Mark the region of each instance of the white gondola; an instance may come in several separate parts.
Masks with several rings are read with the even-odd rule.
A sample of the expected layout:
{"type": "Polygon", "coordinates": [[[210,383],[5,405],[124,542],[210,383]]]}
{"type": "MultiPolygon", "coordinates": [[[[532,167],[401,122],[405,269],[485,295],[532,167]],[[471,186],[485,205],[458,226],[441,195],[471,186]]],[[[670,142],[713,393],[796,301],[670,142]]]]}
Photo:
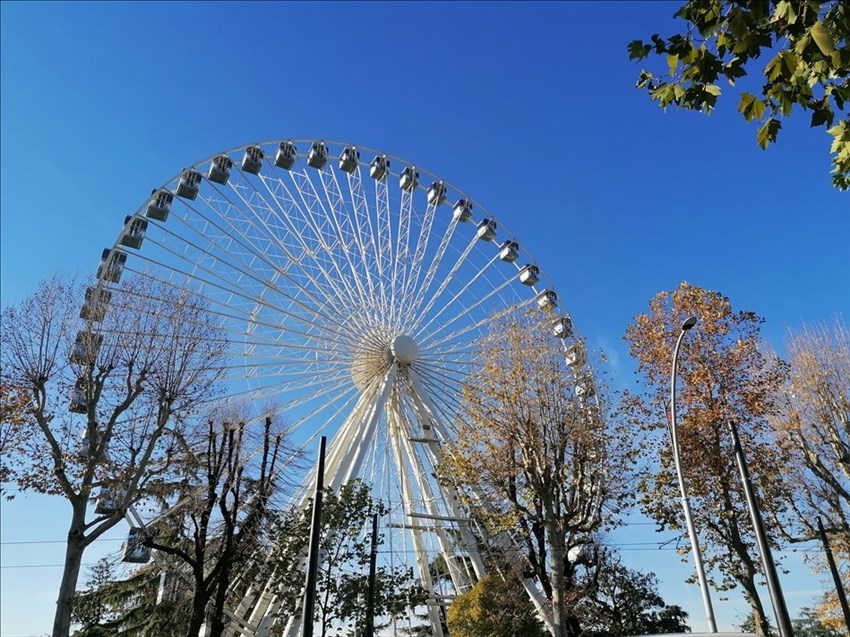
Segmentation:
{"type": "Polygon", "coordinates": [[[549,311],[553,309],[557,306],[557,294],[551,290],[543,290],[537,297],[537,302],[538,308],[545,311],[549,311]]]}
{"type": "Polygon", "coordinates": [[[246,149],[242,160],[241,167],[244,172],[246,172],[257,175],[260,171],[264,157],[264,151],[258,146],[250,146],[246,149]]]}
{"type": "Polygon", "coordinates": [[[377,180],[380,180],[385,178],[389,171],[390,162],[386,156],[376,156],[370,164],[370,177],[377,180]]]}
{"type": "Polygon", "coordinates": [[[151,548],[143,544],[147,539],[147,534],[145,530],[141,528],[131,528],[124,546],[123,562],[142,564],[146,563],[150,560],[151,554],[151,548]]]}
{"type": "Polygon", "coordinates": [[[519,256],[519,244],[514,241],[507,240],[501,244],[499,252],[499,257],[502,261],[512,263],[516,261],[519,256]]]}
{"type": "Polygon", "coordinates": [[[589,398],[595,395],[595,388],[592,380],[588,375],[584,375],[576,382],[575,391],[576,396],[589,398]]]}
{"type": "Polygon", "coordinates": [[[566,364],[572,367],[580,367],[586,363],[586,354],[583,345],[579,343],[575,343],[567,348],[566,349],[564,355],[566,364]]]}
{"type": "Polygon", "coordinates": [[[410,192],[418,186],[419,182],[419,174],[415,167],[416,166],[409,166],[403,170],[400,176],[399,183],[400,187],[403,191],[410,192]]]}
{"type": "Polygon", "coordinates": [[[97,356],[98,351],[102,343],[103,339],[102,335],[86,331],[79,331],[76,336],[75,341],[70,356],[70,362],[77,364],[84,364],[93,363],[97,356]]]}
{"type": "Polygon", "coordinates": [[[356,148],[352,147],[345,147],[339,158],[339,169],[350,174],[353,173],[359,164],[360,154],[356,148]]]}
{"type": "Polygon", "coordinates": [[[531,264],[526,264],[519,272],[518,277],[521,283],[528,286],[534,286],[539,280],[539,270],[538,266],[531,264]]]}
{"type": "Polygon", "coordinates": [[[83,414],[87,413],[87,402],[85,392],[85,378],[79,378],[76,382],[74,388],[71,390],[69,406],[69,411],[73,413],[78,413],[83,414]]]}
{"type": "Polygon", "coordinates": [[[308,154],[307,162],[309,166],[321,170],[325,165],[328,158],[328,150],[326,146],[323,142],[314,142],[308,154]]]}
{"type": "Polygon", "coordinates": [[[567,558],[570,563],[576,563],[577,561],[586,559],[592,556],[593,544],[580,544],[568,549],[567,558]]]}
{"type": "Polygon", "coordinates": [[[201,174],[194,170],[187,170],[182,174],[176,190],[177,196],[187,199],[192,200],[196,198],[199,191],[200,183],[202,178],[201,174]]]}
{"type": "Polygon", "coordinates": [[[107,308],[112,296],[110,291],[104,288],[96,287],[88,287],[85,292],[84,302],[83,302],[80,313],[80,318],[87,320],[98,322],[102,321],[105,315],[107,308]]]}
{"type": "Polygon", "coordinates": [[[112,515],[118,511],[126,493],[124,489],[110,489],[104,486],[100,488],[96,501],[95,510],[95,515],[112,515]]]}
{"type": "Polygon", "coordinates": [[[119,283],[126,262],[127,254],[113,250],[107,248],[103,250],[100,262],[96,274],[96,278],[114,283],[119,283]]]}
{"type": "Polygon", "coordinates": [[[176,603],[179,599],[180,579],[176,573],[168,571],[163,571],[160,576],[156,601],[156,605],[168,605],[176,603]]]}
{"type": "Polygon", "coordinates": [[[297,150],[294,144],[290,141],[280,142],[275,158],[275,165],[286,170],[290,170],[292,167],[296,158],[297,150]]]}
{"type": "Polygon", "coordinates": [[[561,339],[570,338],[573,334],[573,327],[571,319],[567,316],[562,316],[553,321],[553,332],[555,336],[561,339]]]}
{"type": "Polygon", "coordinates": [[[221,184],[225,184],[228,182],[232,167],[233,167],[233,161],[226,155],[218,155],[212,159],[208,173],[208,179],[213,182],[221,184]]]}
{"type": "Polygon", "coordinates": [[[149,223],[145,219],[138,217],[126,216],[124,221],[125,229],[119,242],[121,244],[134,249],[140,249],[149,223]]]}
{"type": "Polygon", "coordinates": [[[471,219],[473,207],[472,201],[464,198],[459,200],[454,204],[453,211],[453,218],[458,222],[466,222],[471,219]]]}
{"type": "Polygon", "coordinates": [[[168,215],[170,211],[174,196],[173,194],[165,190],[159,190],[153,189],[152,194],[151,201],[147,207],[146,216],[152,219],[163,222],[167,220],[168,215]]]}
{"type": "Polygon", "coordinates": [[[427,203],[430,205],[439,206],[446,200],[446,187],[442,180],[431,184],[427,191],[427,203]]]}
{"type": "Polygon", "coordinates": [[[486,241],[490,241],[494,239],[496,235],[497,225],[495,220],[491,219],[484,219],[478,223],[476,235],[479,240],[486,241]]]}

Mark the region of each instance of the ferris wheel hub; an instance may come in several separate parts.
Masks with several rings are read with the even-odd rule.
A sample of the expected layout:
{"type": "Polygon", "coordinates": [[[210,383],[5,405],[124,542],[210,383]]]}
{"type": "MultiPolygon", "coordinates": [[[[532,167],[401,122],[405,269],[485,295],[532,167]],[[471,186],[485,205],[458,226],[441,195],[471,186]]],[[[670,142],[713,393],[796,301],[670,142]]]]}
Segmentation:
{"type": "Polygon", "coordinates": [[[408,335],[402,334],[395,337],[391,345],[391,351],[394,358],[400,364],[411,364],[418,358],[419,350],[417,343],[408,335]]]}

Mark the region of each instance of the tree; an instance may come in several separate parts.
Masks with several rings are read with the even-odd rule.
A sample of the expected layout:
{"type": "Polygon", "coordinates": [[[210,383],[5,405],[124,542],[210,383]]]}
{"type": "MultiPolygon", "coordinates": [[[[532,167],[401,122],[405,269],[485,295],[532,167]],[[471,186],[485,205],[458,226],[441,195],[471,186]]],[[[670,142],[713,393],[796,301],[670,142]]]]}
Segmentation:
{"type": "Polygon", "coordinates": [[[678,606],[666,604],[659,594],[656,575],[631,570],[624,566],[617,555],[608,548],[601,552],[600,563],[594,574],[594,586],[588,587],[589,595],[579,603],[585,634],[591,637],[616,637],[623,636],[691,632],[686,622],[688,615],[678,606]]]}
{"type": "Polygon", "coordinates": [[[105,623],[91,621],[90,617],[77,615],[85,630],[76,637],[84,637],[91,631],[105,628],[119,632],[129,627],[159,635],[166,619],[171,634],[195,637],[206,620],[208,637],[221,637],[225,623],[225,605],[243,566],[260,548],[264,528],[273,512],[270,508],[272,498],[288,485],[281,475],[284,468],[291,468],[292,455],[282,434],[275,431],[271,416],[266,416],[259,436],[250,436],[243,419],[230,407],[221,412],[212,414],[200,428],[180,462],[185,471],[184,477],[172,492],[164,495],[170,510],[147,529],[152,536],[146,543],[158,551],[156,565],[142,567],[128,578],[88,586],[89,590],[78,595],[78,603],[109,605],[111,620],[105,623]],[[164,577],[163,600],[153,603],[159,577],[164,577]],[[178,596],[183,612],[175,612],[173,598],[178,596]]]}
{"type": "Polygon", "coordinates": [[[800,611],[800,615],[791,622],[795,637],[842,637],[841,626],[829,626],[818,617],[818,613],[809,608],[804,607],[800,611]]]}
{"type": "Polygon", "coordinates": [[[679,108],[710,112],[720,96],[722,80],[732,87],[754,69],[755,60],[764,54],[772,56],[762,70],[764,84],[758,90],[754,82],[743,83],[745,87],[752,86],[756,93],[741,91],[738,109],[747,122],[758,121],[757,143],[763,149],[776,140],[783,119],[788,118],[796,106],[811,112],[811,127],[825,126],[832,137],[833,184],[842,191],[850,188],[850,119],[845,114],[850,103],[850,7],[841,0],[796,2],[792,0],[688,0],[674,15],[686,23],[682,33],[665,38],[655,33],[649,44],[637,39],[628,45],[630,59],[643,60],[652,54],[665,57],[667,71],[657,74],[642,69],[637,85],[664,109],[671,104],[679,108]]]}
{"type": "Polygon", "coordinates": [[[283,487],[282,468],[290,464],[292,453],[286,446],[283,434],[274,431],[272,416],[266,416],[258,446],[247,435],[245,420],[228,413],[208,418],[201,438],[203,445],[196,455],[190,449],[182,463],[190,476],[177,494],[178,506],[157,524],[158,532],[147,541],[147,545],[185,564],[192,584],[191,605],[192,610],[185,635],[195,637],[208,617],[208,637],[220,637],[224,631],[225,605],[234,577],[234,568],[246,561],[257,550],[260,536],[272,513],[270,502],[273,495],[283,487]]]}
{"type": "Polygon", "coordinates": [[[497,575],[488,575],[479,580],[471,590],[456,597],[448,611],[448,627],[452,637],[513,637],[519,635],[526,637],[544,637],[545,633],[534,607],[526,595],[521,583],[514,574],[509,573],[505,580],[497,575]]]}
{"type": "MultiPolygon", "coordinates": [[[[320,555],[317,585],[315,619],[321,626],[321,637],[348,635],[365,624],[365,601],[368,588],[368,572],[371,550],[371,537],[365,530],[371,528],[372,515],[386,516],[387,510],[383,504],[372,499],[368,485],[360,480],[352,480],[342,485],[337,493],[327,488],[323,497],[320,538],[320,555]]],[[[283,619],[298,614],[302,598],[304,578],[303,569],[309,540],[312,501],[303,510],[293,509],[281,515],[273,526],[271,533],[273,545],[265,574],[273,576],[277,594],[284,600],[283,619]]],[[[411,569],[378,562],[377,566],[374,611],[375,617],[396,618],[410,607],[420,605],[425,602],[425,592],[414,583],[411,569]]],[[[379,536],[378,546],[383,545],[383,536],[379,536]]]]}
{"type": "Polygon", "coordinates": [[[14,385],[0,377],[0,495],[10,499],[14,499],[14,492],[8,492],[8,485],[15,481],[16,470],[14,458],[19,452],[17,445],[20,439],[19,430],[26,425],[26,412],[29,400],[27,392],[24,387],[14,385]]]}
{"type": "Polygon", "coordinates": [[[474,519],[493,537],[519,537],[524,555],[509,552],[503,557],[526,576],[536,578],[553,610],[550,629],[556,637],[577,636],[581,629],[573,607],[581,594],[578,575],[593,559],[567,560],[568,553],[587,543],[606,521],[605,508],[614,513],[626,497],[624,485],[633,461],[629,436],[605,419],[595,400],[587,400],[595,390],[588,371],[569,369],[553,337],[548,317],[532,313],[520,321],[493,324],[480,349],[479,365],[464,382],[463,416],[454,442],[446,446],[442,470],[445,480],[455,486],[474,519]]]}
{"type": "Polygon", "coordinates": [[[163,571],[162,560],[144,565],[120,579],[115,576],[115,564],[104,558],[92,567],[86,587],[74,596],[72,619],[81,628],[73,633],[73,637],[101,637],[151,635],[159,637],[184,637],[192,611],[191,594],[187,581],[178,578],[162,580],[175,574],[172,565],[163,571]]]}
{"type": "MultiPolygon", "coordinates": [[[[762,511],[777,520],[786,502],[782,488],[774,478],[777,466],[782,466],[782,453],[772,444],[768,417],[774,411],[773,398],[784,377],[784,367],[763,355],[758,327],[763,320],[751,312],[734,312],[729,299],[718,293],[683,283],[675,291],[658,293],[649,303],[649,313],[638,315],[628,329],[625,337],[645,382],[646,392],[628,397],[632,422],[650,432],[666,431],[664,416],[667,410],[673,347],[685,317],[696,316],[700,321],[682,345],[679,368],[680,389],[676,402],[682,415],[678,434],[683,468],[688,486],[695,526],[699,531],[707,567],[719,569],[723,579],[714,586],[721,590],[740,585],[753,611],[759,634],[767,634],[767,617],[755,583],[761,567],[754,543],[750,519],[736,468],[728,426],[731,421],[737,424],[762,511]]],[[[669,445],[660,436],[644,448],[655,467],[641,481],[641,507],[663,529],[684,529],[684,519],[669,445]]],[[[766,524],[769,540],[775,545],[779,534],[775,524],[766,524]]]]}
{"type": "Polygon", "coordinates": [[[67,637],[70,627],[71,605],[85,548],[124,518],[129,506],[165,475],[172,463],[173,442],[196,405],[213,396],[222,365],[223,342],[198,298],[165,285],[153,286],[128,281],[109,290],[99,284],[86,290],[86,301],[78,317],[82,291],[75,284],[56,278],[41,284],[34,295],[18,305],[3,309],[0,355],[3,384],[25,389],[27,407],[22,421],[10,430],[14,454],[5,457],[3,479],[21,490],[61,496],[68,501],[71,511],[64,566],[53,629],[53,637],[67,637]],[[88,503],[101,490],[101,512],[89,512],[88,503]]]}
{"type": "MultiPolygon", "coordinates": [[[[805,327],[798,333],[790,333],[786,345],[790,373],[786,383],[778,390],[776,400],[780,410],[770,418],[774,433],[785,458],[781,475],[788,497],[788,507],[793,513],[783,526],[790,541],[804,541],[818,538],[817,519],[822,518],[837,564],[850,565],[850,389],[850,331],[840,319],[830,326],[805,327]]],[[[824,619],[831,614],[836,627],[844,624],[834,587],[830,583],[824,603],[824,619]]],[[[844,568],[845,588],[850,590],[850,568],[844,568]]]]}
{"type": "MultiPolygon", "coordinates": [[[[751,610],[742,622],[739,627],[742,632],[753,633],[758,631],[757,623],[751,610]]],[[[768,637],[778,637],[777,632],[768,620],[767,623],[767,632],[763,633],[768,637]]]]}

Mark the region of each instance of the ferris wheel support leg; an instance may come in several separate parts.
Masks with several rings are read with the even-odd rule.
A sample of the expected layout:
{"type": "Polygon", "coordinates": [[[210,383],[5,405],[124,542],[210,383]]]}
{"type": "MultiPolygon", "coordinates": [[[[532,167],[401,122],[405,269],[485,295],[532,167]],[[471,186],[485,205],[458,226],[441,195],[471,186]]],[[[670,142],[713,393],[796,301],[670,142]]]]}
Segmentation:
{"type": "MultiPolygon", "coordinates": [[[[371,450],[381,416],[384,411],[389,394],[398,372],[398,366],[394,363],[386,373],[378,389],[376,399],[369,409],[366,415],[367,420],[364,427],[358,427],[357,431],[362,433],[354,453],[345,453],[339,468],[330,478],[331,488],[335,490],[359,474],[362,467],[371,450]]],[[[341,445],[342,450],[347,448],[341,445]]]]}
{"type": "MultiPolygon", "coordinates": [[[[430,484],[425,478],[425,469],[422,460],[413,447],[412,438],[417,437],[414,431],[406,431],[403,440],[405,450],[407,454],[424,503],[428,514],[432,519],[442,555],[448,567],[450,576],[456,591],[460,593],[468,591],[474,583],[474,579],[470,577],[465,569],[461,569],[455,559],[452,544],[448,539],[445,529],[440,518],[440,511],[436,508],[434,494],[430,484]]],[[[426,431],[430,429],[424,407],[414,392],[414,400],[413,411],[422,426],[426,431]]],[[[450,510],[452,517],[456,517],[458,529],[462,532],[463,520],[455,512],[450,510]]],[[[436,459],[432,457],[432,465],[436,468],[436,459]]]]}
{"type": "MultiPolygon", "coordinates": [[[[443,439],[447,439],[448,432],[446,428],[438,417],[437,412],[423,388],[415,371],[408,368],[408,376],[413,387],[412,396],[417,409],[421,411],[423,428],[426,422],[430,422],[430,428],[443,439]]],[[[472,534],[469,522],[465,521],[458,524],[464,548],[470,558],[476,579],[480,579],[486,575],[486,569],[476,541],[472,534]]],[[[460,520],[466,520],[464,512],[460,506],[454,490],[450,486],[445,488],[445,499],[453,516],[460,520]]],[[[434,466],[438,466],[442,459],[442,454],[439,443],[434,435],[434,440],[428,443],[428,449],[431,455],[434,466]]]]}
{"type": "Polygon", "coordinates": [[[428,554],[422,538],[422,531],[416,527],[416,520],[411,518],[410,514],[413,509],[413,500],[412,489],[407,468],[401,446],[401,438],[406,435],[397,414],[398,405],[393,401],[388,412],[388,420],[392,450],[396,466],[399,472],[403,498],[407,521],[411,528],[411,535],[413,539],[415,556],[420,577],[423,587],[430,596],[427,602],[428,615],[431,625],[432,637],[443,637],[442,626],[437,595],[431,575],[428,554]]]}
{"type": "MultiPolygon", "coordinates": [[[[326,481],[332,490],[337,490],[350,479],[357,476],[370,450],[377,430],[377,425],[384,410],[391,389],[397,373],[397,367],[394,363],[387,372],[377,389],[366,393],[332,441],[332,449],[325,474],[330,478],[326,481]]],[[[280,603],[271,595],[265,595],[265,599],[258,605],[252,618],[256,621],[258,626],[256,637],[266,637],[272,621],[272,616],[279,609],[280,603]]],[[[301,625],[300,617],[295,613],[289,619],[283,632],[284,637],[296,637],[301,625]]],[[[316,480],[313,472],[311,480],[316,480]]],[[[306,503],[306,494],[302,506],[306,503]]]]}

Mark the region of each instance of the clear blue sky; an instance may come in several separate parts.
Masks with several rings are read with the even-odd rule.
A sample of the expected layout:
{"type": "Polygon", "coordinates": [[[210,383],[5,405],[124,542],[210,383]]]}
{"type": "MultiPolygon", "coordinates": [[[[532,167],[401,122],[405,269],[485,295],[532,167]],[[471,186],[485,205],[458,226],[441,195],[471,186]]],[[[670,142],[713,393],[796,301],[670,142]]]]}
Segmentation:
{"type": "MultiPolygon", "coordinates": [[[[61,269],[89,275],[96,266],[101,248],[113,243],[125,215],[136,209],[152,189],[186,166],[220,150],[259,140],[308,137],[345,140],[407,158],[470,193],[517,235],[541,264],[591,345],[607,350],[618,386],[631,385],[633,368],[620,341],[628,323],[655,293],[686,281],[726,293],[736,306],[765,316],[765,334],[778,343],[786,327],[850,314],[850,199],[829,185],[828,135],[821,129],[809,129],[807,115],[785,124],[777,146],[764,153],[754,144],[755,128],[744,123],[727,97],[711,117],[673,111],[664,113],[633,87],[640,67],[628,61],[626,43],[658,31],[671,33],[675,3],[200,3],[3,3],[2,11],[2,189],[1,289],[4,305],[29,295],[38,281],[61,269]]],[[[60,569],[10,566],[61,563],[61,544],[7,544],[20,541],[63,539],[67,511],[62,504],[35,497],[2,505],[2,637],[48,633],[60,569]]],[[[704,627],[697,591],[681,584],[688,572],[671,552],[625,551],[630,565],[659,573],[666,601],[686,606],[696,630],[704,627]]],[[[809,603],[821,586],[792,555],[784,582],[792,609],[809,603]]],[[[735,591],[717,605],[721,624],[730,629],[742,606],[735,591]]],[[[656,541],[650,526],[634,525],[618,541],[656,541]]]]}

